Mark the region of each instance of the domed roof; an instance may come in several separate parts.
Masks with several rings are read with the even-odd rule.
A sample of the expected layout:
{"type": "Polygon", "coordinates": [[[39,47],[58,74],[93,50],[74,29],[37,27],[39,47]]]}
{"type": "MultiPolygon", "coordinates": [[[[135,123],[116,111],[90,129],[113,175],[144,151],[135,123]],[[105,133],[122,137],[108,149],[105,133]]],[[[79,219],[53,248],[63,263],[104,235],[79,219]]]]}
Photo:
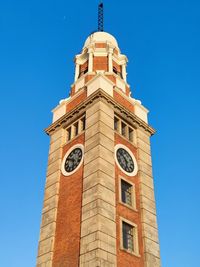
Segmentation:
{"type": "Polygon", "coordinates": [[[84,48],[88,46],[90,43],[97,42],[97,43],[100,42],[108,42],[112,44],[116,47],[118,47],[118,44],[116,39],[110,34],[106,32],[96,32],[92,34],[87,38],[87,39],[84,45],[84,48]]]}

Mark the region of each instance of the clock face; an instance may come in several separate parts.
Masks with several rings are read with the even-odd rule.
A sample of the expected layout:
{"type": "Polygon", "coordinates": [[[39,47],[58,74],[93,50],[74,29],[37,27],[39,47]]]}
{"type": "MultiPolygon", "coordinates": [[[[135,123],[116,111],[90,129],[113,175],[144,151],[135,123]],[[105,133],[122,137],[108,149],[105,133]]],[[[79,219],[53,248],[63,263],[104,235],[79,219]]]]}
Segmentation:
{"type": "Polygon", "coordinates": [[[76,145],[70,149],[66,154],[63,160],[62,167],[62,173],[66,176],[68,176],[74,173],[80,166],[82,162],[83,158],[83,146],[81,145],[76,145]]]}
{"type": "Polygon", "coordinates": [[[71,172],[75,170],[77,168],[81,161],[83,154],[82,155],[82,150],[79,148],[75,148],[68,156],[66,159],[64,167],[66,172],[71,172]]]}
{"type": "Polygon", "coordinates": [[[136,175],[138,167],[137,168],[137,163],[135,158],[132,152],[126,147],[122,145],[116,145],[115,151],[116,155],[116,160],[118,165],[121,170],[127,174],[127,175],[132,176],[136,175]]]}
{"type": "Polygon", "coordinates": [[[129,173],[132,173],[134,170],[134,163],[132,158],[128,152],[124,149],[123,148],[119,148],[117,151],[117,159],[119,163],[123,170],[124,170],[129,173]]]}

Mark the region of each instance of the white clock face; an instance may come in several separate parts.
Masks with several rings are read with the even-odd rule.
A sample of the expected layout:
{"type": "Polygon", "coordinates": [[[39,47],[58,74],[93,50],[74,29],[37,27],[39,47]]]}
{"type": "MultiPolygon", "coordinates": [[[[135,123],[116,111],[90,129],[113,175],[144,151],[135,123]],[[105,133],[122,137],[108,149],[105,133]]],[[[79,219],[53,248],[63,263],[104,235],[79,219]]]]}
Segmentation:
{"type": "Polygon", "coordinates": [[[136,160],[133,154],[130,150],[130,149],[123,145],[120,144],[115,146],[115,158],[118,166],[125,174],[129,176],[133,176],[137,174],[138,168],[136,160]]]}
{"type": "Polygon", "coordinates": [[[83,159],[83,154],[84,148],[83,150],[83,145],[79,144],[74,146],[69,150],[67,152],[64,158],[62,163],[61,170],[63,174],[63,175],[68,176],[72,174],[77,171],[80,166],[81,166],[83,159]]]}

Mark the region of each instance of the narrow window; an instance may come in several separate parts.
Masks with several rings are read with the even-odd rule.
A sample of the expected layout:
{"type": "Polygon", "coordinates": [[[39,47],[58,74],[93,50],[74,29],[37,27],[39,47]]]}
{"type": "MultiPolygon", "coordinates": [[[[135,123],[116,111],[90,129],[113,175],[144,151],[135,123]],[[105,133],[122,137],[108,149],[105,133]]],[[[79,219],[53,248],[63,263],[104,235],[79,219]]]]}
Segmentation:
{"type": "Polygon", "coordinates": [[[122,222],[122,226],[123,242],[123,248],[128,250],[132,252],[134,251],[134,235],[133,237],[134,228],[133,226],[128,224],[129,223],[122,222]]]}
{"type": "Polygon", "coordinates": [[[132,206],[132,194],[133,188],[132,190],[132,185],[127,182],[123,180],[121,180],[121,198],[122,202],[131,206],[132,206]]]}
{"type": "Polygon", "coordinates": [[[81,130],[84,131],[85,129],[85,118],[84,116],[81,120],[81,130]]]}
{"type": "Polygon", "coordinates": [[[133,131],[129,126],[129,139],[132,143],[133,141],[133,131]]]}
{"type": "Polygon", "coordinates": [[[125,138],[126,134],[126,124],[122,122],[121,125],[121,129],[122,131],[121,133],[125,138]]]}
{"type": "Polygon", "coordinates": [[[122,70],[122,66],[120,66],[120,70],[121,70],[119,73],[120,78],[123,79],[122,70]]]}
{"type": "Polygon", "coordinates": [[[88,68],[85,68],[83,71],[84,74],[88,72],[88,68]]]}
{"type": "Polygon", "coordinates": [[[88,72],[88,68],[86,67],[85,69],[81,70],[79,74],[79,78],[88,72]]]}
{"type": "Polygon", "coordinates": [[[70,126],[67,130],[67,141],[70,141],[71,139],[71,128],[70,126]]]}
{"type": "Polygon", "coordinates": [[[74,125],[74,135],[77,136],[79,132],[78,131],[78,123],[77,121],[74,125]]]}
{"type": "Polygon", "coordinates": [[[118,74],[118,72],[116,68],[117,67],[113,67],[113,72],[116,74],[118,74]]]}
{"type": "Polygon", "coordinates": [[[121,76],[119,77],[123,79],[121,71],[118,71],[116,67],[113,67],[113,72],[119,76],[121,76]]]}
{"type": "Polygon", "coordinates": [[[119,130],[119,119],[115,117],[114,120],[114,130],[117,131],[119,130]]]}

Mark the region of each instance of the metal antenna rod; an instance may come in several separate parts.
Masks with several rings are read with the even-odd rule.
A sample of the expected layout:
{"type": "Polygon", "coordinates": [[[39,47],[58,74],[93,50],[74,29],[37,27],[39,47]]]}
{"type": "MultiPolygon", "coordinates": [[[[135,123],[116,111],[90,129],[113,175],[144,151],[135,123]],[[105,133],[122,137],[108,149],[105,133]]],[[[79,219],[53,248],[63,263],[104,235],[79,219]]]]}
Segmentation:
{"type": "Polygon", "coordinates": [[[102,31],[100,32],[104,31],[104,6],[103,2],[100,2],[98,8],[98,31],[102,31]]]}

